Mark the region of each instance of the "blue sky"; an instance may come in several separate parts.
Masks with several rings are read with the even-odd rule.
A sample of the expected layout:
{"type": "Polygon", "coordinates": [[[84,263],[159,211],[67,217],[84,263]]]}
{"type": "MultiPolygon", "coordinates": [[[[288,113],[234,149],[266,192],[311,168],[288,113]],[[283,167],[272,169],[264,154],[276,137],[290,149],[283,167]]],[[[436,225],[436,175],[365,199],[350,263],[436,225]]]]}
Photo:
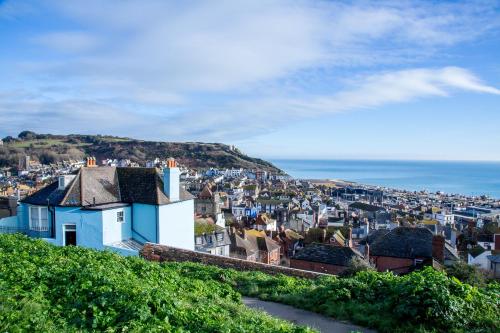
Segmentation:
{"type": "Polygon", "coordinates": [[[390,159],[500,160],[500,1],[451,2],[429,1],[182,1],[6,1],[0,2],[0,136],[15,135],[24,128],[41,133],[73,133],[106,134],[167,141],[202,141],[235,144],[248,154],[267,158],[359,158],[390,159]]]}

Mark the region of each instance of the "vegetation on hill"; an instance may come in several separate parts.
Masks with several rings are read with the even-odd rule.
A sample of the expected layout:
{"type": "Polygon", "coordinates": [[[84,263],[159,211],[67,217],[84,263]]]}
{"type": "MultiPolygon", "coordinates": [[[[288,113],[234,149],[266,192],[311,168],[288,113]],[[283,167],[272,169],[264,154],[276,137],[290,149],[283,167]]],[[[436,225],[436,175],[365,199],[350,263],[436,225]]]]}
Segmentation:
{"type": "Polygon", "coordinates": [[[241,332],[308,332],[306,328],[300,328],[246,309],[240,302],[240,294],[283,303],[375,328],[382,332],[498,332],[500,328],[500,284],[493,283],[481,288],[470,286],[431,268],[401,276],[367,270],[348,278],[330,276],[309,280],[281,275],[273,276],[258,272],[244,272],[192,263],[151,263],[138,258],[124,258],[114,254],[75,247],[58,248],[39,240],[32,240],[20,235],[0,235],[0,331],[108,331],[241,332]]]}
{"type": "Polygon", "coordinates": [[[87,155],[95,156],[98,160],[106,158],[119,159],[129,159],[142,165],[148,160],[171,157],[178,159],[180,163],[192,168],[210,168],[208,167],[259,169],[275,172],[281,171],[270,163],[261,159],[253,158],[244,154],[237,149],[227,145],[218,143],[182,142],[155,142],[109,136],[93,135],[63,135],[37,134],[33,132],[22,131],[17,138],[9,137],[3,138],[4,146],[0,146],[0,166],[8,166],[13,167],[17,166],[20,156],[29,155],[34,159],[46,164],[72,159],[78,160],[87,155]]]}
{"type": "MultiPolygon", "coordinates": [[[[7,332],[270,332],[312,332],[306,328],[301,328],[247,308],[240,302],[240,295],[229,284],[220,282],[223,275],[206,280],[196,276],[196,272],[185,275],[182,266],[163,266],[136,258],[127,258],[108,252],[100,252],[77,247],[55,247],[41,240],[34,240],[18,235],[0,235],[0,332],[7,332]]],[[[199,266],[200,272],[206,268],[199,266]]]]}

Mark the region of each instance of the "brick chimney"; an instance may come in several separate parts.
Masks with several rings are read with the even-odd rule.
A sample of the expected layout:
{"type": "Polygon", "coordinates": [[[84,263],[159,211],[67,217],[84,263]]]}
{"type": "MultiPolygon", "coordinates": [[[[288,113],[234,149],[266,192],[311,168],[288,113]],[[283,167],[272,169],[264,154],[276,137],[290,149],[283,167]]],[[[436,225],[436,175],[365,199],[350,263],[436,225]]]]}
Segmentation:
{"type": "Polygon", "coordinates": [[[444,257],[445,239],[442,235],[433,235],[432,242],[432,254],[433,258],[441,263],[445,262],[444,261],[444,257]]]}
{"type": "Polygon", "coordinates": [[[96,167],[96,161],[95,157],[87,157],[86,160],[86,167],[96,167]]]}
{"type": "Polygon", "coordinates": [[[500,251],[500,234],[495,234],[494,237],[494,247],[495,251],[500,251]]]}

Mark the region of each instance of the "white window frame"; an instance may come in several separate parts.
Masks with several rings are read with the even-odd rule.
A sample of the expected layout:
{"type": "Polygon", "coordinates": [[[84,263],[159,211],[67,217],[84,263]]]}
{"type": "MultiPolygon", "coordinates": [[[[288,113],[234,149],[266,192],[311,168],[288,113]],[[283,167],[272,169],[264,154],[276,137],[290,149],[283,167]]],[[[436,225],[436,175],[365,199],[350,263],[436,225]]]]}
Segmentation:
{"type": "Polygon", "coordinates": [[[31,231],[35,231],[42,232],[49,231],[49,215],[48,208],[43,206],[29,206],[29,228],[31,231]],[[37,211],[37,219],[33,219],[32,209],[37,211]],[[42,211],[46,212],[45,216],[47,217],[44,220],[42,217],[42,211]]]}
{"type": "Polygon", "coordinates": [[[116,214],[116,221],[119,223],[124,223],[125,219],[124,218],[124,211],[117,211],[116,214]]]}

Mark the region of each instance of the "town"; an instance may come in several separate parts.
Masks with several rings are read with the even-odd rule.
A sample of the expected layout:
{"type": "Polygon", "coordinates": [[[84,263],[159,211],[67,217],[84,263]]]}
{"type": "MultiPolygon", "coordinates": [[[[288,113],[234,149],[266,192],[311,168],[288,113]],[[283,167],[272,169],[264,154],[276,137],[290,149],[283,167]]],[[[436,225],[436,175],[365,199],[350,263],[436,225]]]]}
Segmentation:
{"type": "Polygon", "coordinates": [[[172,158],[156,158],[141,166],[128,160],[86,158],[80,161],[69,160],[46,166],[23,155],[17,168],[0,168],[0,233],[24,233],[31,237],[42,238],[55,245],[78,245],[102,250],[106,249],[125,255],[138,255],[145,243],[151,243],[254,262],[328,274],[342,275],[354,265],[367,265],[377,270],[405,274],[429,265],[438,269],[463,262],[475,267],[491,278],[500,278],[500,200],[484,196],[471,197],[455,194],[416,192],[365,185],[339,180],[307,180],[295,179],[285,174],[252,169],[191,169],[180,165],[172,158]]]}

